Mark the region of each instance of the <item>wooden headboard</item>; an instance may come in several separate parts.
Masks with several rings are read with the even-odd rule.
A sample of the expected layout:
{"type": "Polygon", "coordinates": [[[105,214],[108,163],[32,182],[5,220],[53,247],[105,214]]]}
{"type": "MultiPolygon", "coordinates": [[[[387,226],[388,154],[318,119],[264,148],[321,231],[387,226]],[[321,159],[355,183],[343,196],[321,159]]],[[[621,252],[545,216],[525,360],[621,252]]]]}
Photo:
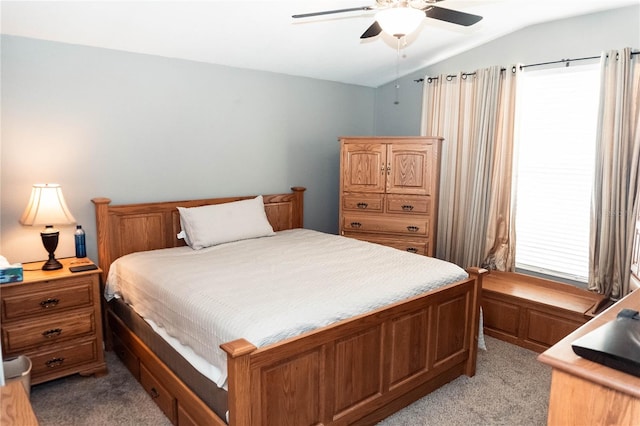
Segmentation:
{"type": "MultiPolygon", "coordinates": [[[[219,204],[253,198],[256,196],[240,196],[235,197],[119,205],[110,205],[111,200],[107,198],[97,198],[91,199],[95,206],[98,252],[98,261],[103,273],[103,281],[107,277],[109,268],[112,262],[122,256],[134,252],[183,246],[185,242],[175,236],[181,231],[179,214],[177,207],[194,207],[206,205],[219,204]]],[[[265,212],[270,223],[275,231],[297,228],[303,227],[303,202],[305,187],[292,187],[292,193],[264,195],[265,212]]]]}

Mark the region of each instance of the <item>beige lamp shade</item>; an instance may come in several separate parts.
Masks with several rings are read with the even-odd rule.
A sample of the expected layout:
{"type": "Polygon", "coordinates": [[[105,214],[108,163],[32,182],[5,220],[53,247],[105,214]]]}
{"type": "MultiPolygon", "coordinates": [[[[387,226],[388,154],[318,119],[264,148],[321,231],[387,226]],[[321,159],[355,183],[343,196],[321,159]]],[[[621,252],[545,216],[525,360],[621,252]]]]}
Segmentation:
{"type": "Polygon", "coordinates": [[[75,219],[70,212],[66,204],[60,185],[56,184],[34,184],[32,190],[29,202],[20,220],[21,224],[30,226],[45,225],[68,225],[76,223],[75,219]]]}

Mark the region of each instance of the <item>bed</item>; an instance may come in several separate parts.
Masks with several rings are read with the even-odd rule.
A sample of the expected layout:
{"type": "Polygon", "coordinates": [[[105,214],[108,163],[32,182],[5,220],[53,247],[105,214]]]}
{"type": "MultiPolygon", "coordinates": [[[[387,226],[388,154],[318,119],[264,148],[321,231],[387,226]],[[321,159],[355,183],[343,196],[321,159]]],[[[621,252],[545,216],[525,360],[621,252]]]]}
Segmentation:
{"type": "MultiPolygon", "coordinates": [[[[326,425],[373,424],[462,374],[473,376],[475,371],[479,323],[479,297],[484,269],[470,268],[460,279],[434,289],[364,311],[353,316],[336,320],[312,329],[299,331],[272,341],[240,336],[219,345],[227,359],[223,369],[224,385],[215,380],[166,338],[160,337],[153,321],[145,320],[121,298],[114,298],[105,304],[106,348],[114,350],[174,424],[255,425],[326,425]]],[[[255,195],[209,199],[120,205],[111,205],[108,198],[95,198],[99,262],[105,284],[112,268],[129,259],[158,253],[185,254],[190,250],[177,236],[184,228],[178,208],[193,208],[256,199],[255,195]]],[[[266,217],[276,236],[256,239],[265,244],[293,237],[307,240],[327,238],[303,229],[303,187],[294,187],[290,193],[261,196],[266,217]]],[[[348,246],[355,243],[357,249],[367,249],[373,244],[335,236],[331,237],[348,246]]],[[[291,270],[298,274],[297,264],[291,264],[291,270]]],[[[235,242],[236,250],[245,247],[235,242]]]]}

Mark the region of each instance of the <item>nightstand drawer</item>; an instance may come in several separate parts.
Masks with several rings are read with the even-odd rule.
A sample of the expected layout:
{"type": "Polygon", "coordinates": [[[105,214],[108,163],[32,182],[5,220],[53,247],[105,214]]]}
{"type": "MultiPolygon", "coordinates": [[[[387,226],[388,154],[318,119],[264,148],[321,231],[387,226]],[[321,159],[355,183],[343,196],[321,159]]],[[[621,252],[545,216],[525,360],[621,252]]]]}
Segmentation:
{"type": "Polygon", "coordinates": [[[72,344],[66,346],[56,347],[46,351],[39,350],[35,353],[27,353],[31,360],[33,365],[32,370],[33,382],[38,383],[42,381],[37,379],[41,376],[52,375],[60,376],[57,372],[61,373],[65,370],[72,370],[83,364],[95,362],[98,358],[98,350],[102,351],[102,347],[98,349],[96,339],[72,344]]]}
{"type": "Polygon", "coordinates": [[[32,321],[19,324],[13,324],[5,325],[2,329],[3,346],[7,354],[18,353],[26,349],[64,341],[86,335],[95,333],[95,318],[93,310],[85,310],[78,312],[71,312],[64,315],[59,315],[45,321],[32,321]]]}
{"type": "Polygon", "coordinates": [[[92,297],[93,281],[91,277],[84,276],[76,278],[70,278],[64,281],[56,280],[40,283],[35,287],[27,283],[2,289],[2,320],[7,321],[32,316],[42,317],[42,315],[74,308],[92,306],[94,302],[92,297]]]}

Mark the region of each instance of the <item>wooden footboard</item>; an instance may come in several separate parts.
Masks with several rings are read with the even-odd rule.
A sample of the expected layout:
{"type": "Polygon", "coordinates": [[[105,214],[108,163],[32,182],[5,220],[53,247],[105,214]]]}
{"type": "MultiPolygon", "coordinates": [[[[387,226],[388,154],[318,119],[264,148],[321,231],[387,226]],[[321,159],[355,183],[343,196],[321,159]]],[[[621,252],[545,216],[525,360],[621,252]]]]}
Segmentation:
{"type": "MultiPolygon", "coordinates": [[[[242,339],[224,344],[222,348],[228,353],[228,402],[231,426],[260,425],[372,425],[463,374],[470,376],[475,375],[479,313],[478,299],[484,270],[472,269],[469,279],[388,307],[259,349],[242,339]]],[[[217,415],[119,319],[116,312],[109,310],[108,317],[114,350],[136,378],[175,425],[224,425],[226,421],[217,415]]]]}
{"type": "Polygon", "coordinates": [[[474,375],[476,363],[481,275],[486,271],[473,269],[469,279],[388,307],[261,349],[242,339],[222,345],[228,356],[230,424],[234,426],[257,425],[319,425],[373,424],[461,374],[474,375]]]}

